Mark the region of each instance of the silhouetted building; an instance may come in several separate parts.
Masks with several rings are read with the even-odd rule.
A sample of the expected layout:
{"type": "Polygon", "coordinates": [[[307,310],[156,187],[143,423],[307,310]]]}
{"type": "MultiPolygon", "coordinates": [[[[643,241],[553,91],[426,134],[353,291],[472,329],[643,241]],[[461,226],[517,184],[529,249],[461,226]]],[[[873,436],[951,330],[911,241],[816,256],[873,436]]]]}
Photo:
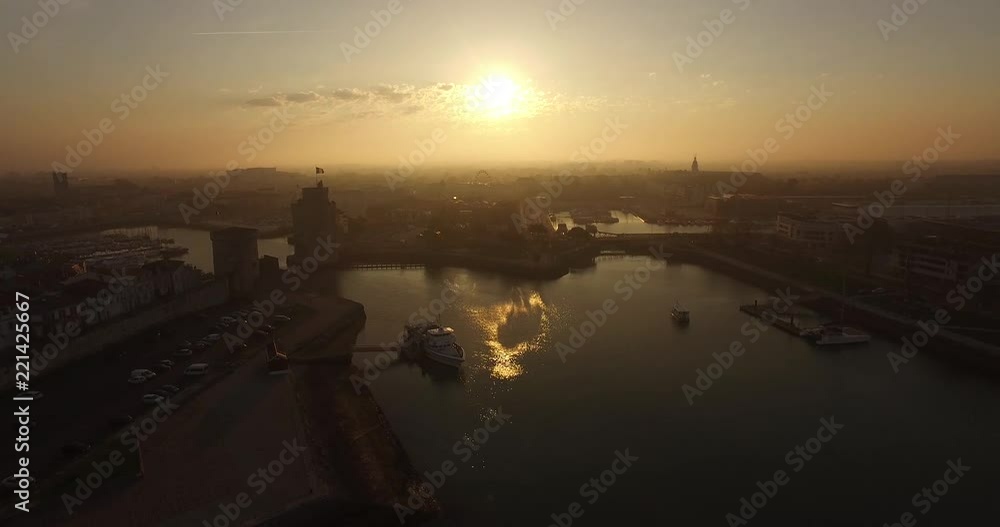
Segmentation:
{"type": "Polygon", "coordinates": [[[237,297],[245,297],[251,293],[260,276],[258,254],[258,230],[248,228],[232,227],[212,232],[211,236],[213,249],[214,274],[220,279],[226,280],[229,285],[230,295],[237,297]]]}
{"type": "Polygon", "coordinates": [[[63,197],[67,195],[69,191],[69,183],[68,174],[63,172],[53,171],[52,175],[54,194],[58,197],[63,197]]]}
{"type": "Polygon", "coordinates": [[[329,199],[329,190],[320,180],[315,187],[302,189],[302,197],[292,205],[293,234],[295,253],[290,259],[294,262],[300,261],[304,258],[316,254],[323,241],[335,242],[337,226],[336,204],[329,199]]]}
{"type": "Polygon", "coordinates": [[[261,280],[268,283],[273,282],[277,282],[281,277],[280,263],[278,258],[270,255],[265,255],[260,258],[259,265],[261,280]]]}
{"type": "Polygon", "coordinates": [[[692,165],[691,170],[694,174],[699,172],[699,164],[697,158],[697,156],[695,156],[692,165]]]}
{"type": "Polygon", "coordinates": [[[831,251],[843,236],[842,224],[832,220],[797,214],[787,213],[777,215],[776,232],[779,239],[785,240],[795,243],[797,247],[814,250],[825,251],[831,251]]]}

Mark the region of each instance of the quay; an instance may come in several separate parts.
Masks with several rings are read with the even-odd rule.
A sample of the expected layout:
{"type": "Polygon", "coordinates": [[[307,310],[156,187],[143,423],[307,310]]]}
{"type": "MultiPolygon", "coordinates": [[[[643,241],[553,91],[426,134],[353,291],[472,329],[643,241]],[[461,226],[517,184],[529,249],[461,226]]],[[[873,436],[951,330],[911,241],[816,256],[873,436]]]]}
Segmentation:
{"type": "Polygon", "coordinates": [[[794,316],[792,316],[787,320],[772,310],[758,305],[756,300],[753,305],[747,304],[741,305],[739,308],[740,311],[762,320],[772,326],[782,330],[790,334],[801,337],[803,329],[798,326],[795,321],[794,316]],[[769,312],[774,316],[774,321],[770,322],[763,316],[765,312],[769,312]]]}

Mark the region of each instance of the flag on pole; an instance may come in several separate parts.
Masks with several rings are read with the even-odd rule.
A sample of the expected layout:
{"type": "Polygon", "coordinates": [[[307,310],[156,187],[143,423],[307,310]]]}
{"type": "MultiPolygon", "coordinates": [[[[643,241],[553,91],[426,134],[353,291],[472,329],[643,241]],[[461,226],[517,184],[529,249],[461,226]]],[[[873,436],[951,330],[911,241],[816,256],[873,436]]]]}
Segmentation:
{"type": "Polygon", "coordinates": [[[323,168],[317,167],[315,169],[315,174],[318,175],[325,174],[325,172],[323,168]]]}

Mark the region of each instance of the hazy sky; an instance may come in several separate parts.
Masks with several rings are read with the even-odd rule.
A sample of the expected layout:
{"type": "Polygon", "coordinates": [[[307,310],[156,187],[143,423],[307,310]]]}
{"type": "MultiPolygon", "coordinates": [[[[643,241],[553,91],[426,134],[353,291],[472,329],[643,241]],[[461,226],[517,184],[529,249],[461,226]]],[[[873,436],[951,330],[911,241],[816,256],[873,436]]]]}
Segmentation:
{"type": "Polygon", "coordinates": [[[115,129],[80,162],[79,170],[110,168],[215,168],[234,160],[243,166],[354,163],[394,163],[439,128],[446,137],[431,157],[431,163],[512,160],[568,161],[575,150],[601,135],[608,118],[629,125],[600,158],[686,161],[696,152],[706,167],[741,160],[771,137],[781,146],[772,161],[906,159],[933,145],[941,127],[962,135],[944,157],[950,160],[997,158],[995,125],[1000,123],[999,3],[995,0],[929,0],[891,34],[877,24],[892,17],[894,0],[577,0],[403,0],[376,37],[345,59],[344,44],[355,46],[358,28],[376,27],[370,10],[387,10],[389,0],[247,0],[218,16],[219,7],[239,0],[71,0],[28,41],[22,20],[40,10],[35,0],[7,0],[0,7],[6,46],[0,53],[3,87],[0,156],[6,168],[43,170],[67,157],[66,147],[84,140],[82,132],[108,119],[115,129]],[[680,70],[677,59],[725,8],[732,14],[717,38],[680,70]],[[818,107],[792,135],[783,119],[822,88],[833,95],[818,107]],[[274,110],[285,112],[290,123],[260,150],[239,145],[274,120],[274,110]],[[132,109],[120,97],[142,83],[150,66],[169,74],[132,109]],[[555,16],[562,2],[576,10],[561,19],[555,16]]]}

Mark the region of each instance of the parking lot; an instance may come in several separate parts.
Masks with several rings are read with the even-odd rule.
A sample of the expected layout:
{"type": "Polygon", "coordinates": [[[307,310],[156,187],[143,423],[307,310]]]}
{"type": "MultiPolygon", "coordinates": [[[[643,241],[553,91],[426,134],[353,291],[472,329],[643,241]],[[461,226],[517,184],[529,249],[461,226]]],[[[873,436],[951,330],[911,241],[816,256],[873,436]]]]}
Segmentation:
{"type": "MultiPolygon", "coordinates": [[[[194,343],[212,333],[222,334],[224,330],[216,326],[220,318],[248,307],[237,304],[227,304],[196,315],[181,318],[122,342],[109,349],[37,378],[32,386],[44,395],[32,403],[31,462],[33,478],[44,480],[72,459],[73,455],[62,452],[71,442],[95,446],[114,431],[123,428],[120,421],[113,427],[111,421],[126,416],[137,418],[152,407],[142,401],[144,395],[169,384],[184,389],[198,381],[200,377],[186,377],[183,370],[192,363],[208,363],[212,371],[223,368],[234,359],[221,338],[210,347],[186,357],[174,355],[184,341],[194,343]],[[138,369],[151,369],[164,358],[174,362],[170,371],[157,371],[156,377],[141,384],[130,384],[128,380],[132,371],[138,369]]],[[[250,347],[259,346],[269,338],[255,334],[246,341],[250,347]]],[[[6,397],[5,410],[13,411],[13,401],[6,397]]],[[[290,308],[283,313],[296,317],[297,308],[290,308]]],[[[13,420],[5,420],[7,428],[13,426],[13,420]]],[[[3,468],[13,472],[13,466],[3,468]]]]}

